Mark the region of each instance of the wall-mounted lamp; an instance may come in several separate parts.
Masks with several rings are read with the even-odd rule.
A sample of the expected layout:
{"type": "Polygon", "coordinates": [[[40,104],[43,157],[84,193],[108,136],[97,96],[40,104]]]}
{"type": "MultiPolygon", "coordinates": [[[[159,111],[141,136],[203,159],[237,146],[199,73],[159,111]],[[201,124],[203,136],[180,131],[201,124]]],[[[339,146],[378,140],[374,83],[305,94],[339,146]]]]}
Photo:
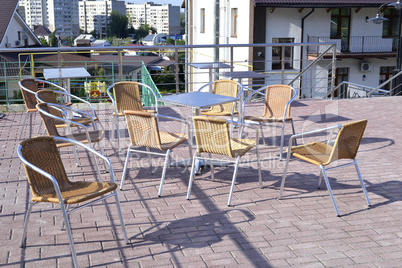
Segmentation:
{"type": "Polygon", "coordinates": [[[365,81],[366,81],[366,75],[363,75],[362,80],[365,81]]]}

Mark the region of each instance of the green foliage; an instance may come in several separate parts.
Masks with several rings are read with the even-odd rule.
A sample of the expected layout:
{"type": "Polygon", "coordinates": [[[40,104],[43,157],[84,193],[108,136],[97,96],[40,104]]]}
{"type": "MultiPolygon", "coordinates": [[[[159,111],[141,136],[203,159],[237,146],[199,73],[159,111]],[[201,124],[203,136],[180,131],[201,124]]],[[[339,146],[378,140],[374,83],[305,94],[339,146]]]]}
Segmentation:
{"type": "Polygon", "coordinates": [[[49,46],[54,47],[58,47],[58,39],[56,35],[56,31],[58,30],[55,30],[55,31],[49,34],[49,46]]]}
{"type": "Polygon", "coordinates": [[[17,100],[12,102],[15,104],[22,104],[25,102],[21,99],[23,99],[22,93],[19,89],[18,91],[16,90],[14,91],[13,92],[13,99],[15,99],[17,100]]]}
{"type": "Polygon", "coordinates": [[[141,25],[139,29],[136,30],[137,37],[138,39],[146,37],[149,33],[149,30],[152,30],[152,33],[155,34],[157,33],[156,29],[153,27],[151,27],[147,24],[143,24],[145,25],[141,25]]]}
{"type": "Polygon", "coordinates": [[[169,38],[166,40],[166,44],[169,45],[175,45],[175,40],[171,39],[173,38],[169,38]]]}
{"type": "Polygon", "coordinates": [[[127,16],[123,15],[116,11],[113,11],[110,16],[110,20],[109,22],[107,32],[108,30],[108,36],[115,36],[119,38],[126,38],[128,35],[128,20],[127,16]]]}
{"type": "Polygon", "coordinates": [[[175,43],[177,45],[185,45],[185,40],[179,39],[181,40],[176,40],[175,43]]]}
{"type": "Polygon", "coordinates": [[[40,37],[42,38],[39,38],[39,40],[43,46],[49,46],[49,44],[45,38],[44,37],[40,37]]]}

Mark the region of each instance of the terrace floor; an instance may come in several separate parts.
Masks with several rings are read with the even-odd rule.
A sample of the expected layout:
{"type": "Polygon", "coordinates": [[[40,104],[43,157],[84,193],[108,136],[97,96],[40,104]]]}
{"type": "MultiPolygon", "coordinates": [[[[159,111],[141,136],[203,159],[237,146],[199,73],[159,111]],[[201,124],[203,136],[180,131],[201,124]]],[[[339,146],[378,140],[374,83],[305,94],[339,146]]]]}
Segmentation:
{"type": "MultiPolygon", "coordinates": [[[[368,119],[368,124],[357,157],[372,206],[368,209],[353,166],[327,172],[341,216],[336,216],[325,186],[317,190],[318,167],[299,161],[290,162],[283,200],[277,200],[284,162],[278,161],[280,126],[265,128],[264,133],[268,145],[261,145],[263,188],[258,187],[258,178],[253,150],[240,166],[231,207],[226,205],[234,166],[215,168],[215,181],[211,181],[209,169],[205,168],[195,179],[190,200],[185,200],[190,170],[182,167],[168,168],[162,197],[157,197],[163,158],[154,158],[155,173],[151,175],[146,156],[132,155],[123,189],[119,195],[130,244],[124,242],[113,200],[80,210],[70,215],[72,229],[80,267],[323,267],[402,267],[402,175],[401,154],[402,127],[400,119],[402,110],[402,97],[355,99],[334,101],[328,100],[295,100],[292,111],[297,133],[359,119],[368,119]],[[111,226],[109,218],[116,224],[111,226]]],[[[72,262],[66,233],[59,229],[61,216],[58,205],[40,204],[34,206],[28,228],[27,247],[22,249],[18,247],[29,196],[29,188],[23,168],[16,152],[19,142],[17,138],[24,113],[8,113],[0,121],[0,233],[2,238],[0,248],[0,266],[15,267],[72,267],[72,262]]],[[[76,167],[71,149],[64,148],[60,150],[68,172],[76,179],[88,179],[94,170],[91,159],[80,150],[81,167],[76,167]]],[[[113,164],[116,182],[120,184],[128,139],[127,131],[122,132],[124,140],[121,153],[105,141],[105,152],[113,164]]],[[[189,116],[191,111],[182,107],[162,107],[159,113],[185,117],[189,116]]],[[[173,161],[189,157],[186,145],[173,150],[173,161]]],[[[98,113],[105,127],[109,130],[111,109],[101,109],[98,113]]],[[[260,102],[247,105],[247,114],[260,114],[263,106],[260,102]]],[[[166,130],[182,131],[178,124],[160,122],[166,130]]],[[[34,118],[35,132],[39,124],[39,114],[34,118]]],[[[290,126],[286,126],[286,139],[290,136],[290,126]]],[[[29,126],[22,135],[28,138],[29,126]]]]}

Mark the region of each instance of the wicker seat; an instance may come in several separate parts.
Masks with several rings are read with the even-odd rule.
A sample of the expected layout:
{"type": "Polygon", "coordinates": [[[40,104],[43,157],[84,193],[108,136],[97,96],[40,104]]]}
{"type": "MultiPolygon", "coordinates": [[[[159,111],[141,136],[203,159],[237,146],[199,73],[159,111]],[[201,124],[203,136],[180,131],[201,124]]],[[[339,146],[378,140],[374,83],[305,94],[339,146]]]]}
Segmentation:
{"type": "MultiPolygon", "coordinates": [[[[57,91],[46,89],[41,89],[36,94],[36,98],[39,103],[49,103],[58,104],[57,95],[64,97],[68,97],[85,104],[89,107],[90,111],[89,115],[84,117],[70,117],[69,119],[74,122],[85,125],[92,124],[93,121],[96,122],[98,121],[98,118],[92,105],[92,104],[74,95],[64,92],[57,91]]],[[[56,121],[56,128],[66,128],[67,124],[62,121],[56,121]]],[[[52,114],[58,117],[63,117],[62,113],[56,109],[50,109],[52,114]]],[[[72,102],[67,105],[65,104],[62,106],[71,106],[72,102]]],[[[97,125],[94,125],[94,128],[97,129],[97,125]]]]}
{"type": "MultiPolygon", "coordinates": [[[[92,147],[92,143],[97,143],[102,154],[104,155],[103,147],[101,142],[105,136],[105,132],[102,130],[96,130],[90,131],[87,126],[76,121],[72,121],[68,119],[61,117],[55,116],[52,110],[56,110],[61,113],[65,110],[68,109],[74,110],[76,112],[80,112],[76,110],[62,105],[47,103],[38,103],[36,107],[40,113],[46,129],[48,135],[52,136],[56,136],[63,137],[75,140],[82,143],[87,144],[92,147]],[[57,128],[55,122],[60,122],[66,125],[69,132],[66,136],[60,135],[57,128]],[[83,128],[84,132],[72,133],[71,131],[71,126],[83,128]]],[[[79,165],[78,158],[76,154],[75,148],[72,143],[61,141],[63,142],[57,142],[57,147],[59,148],[69,146],[73,146],[75,156],[77,165],[79,165]]],[[[91,124],[94,124],[93,120],[91,124]]],[[[97,166],[97,162],[95,161],[95,162],[97,166]]]]}
{"type": "Polygon", "coordinates": [[[320,187],[323,176],[335,210],[337,215],[340,216],[331,188],[326,172],[327,170],[350,165],[355,165],[356,170],[368,205],[369,207],[370,204],[366,189],[357,163],[356,156],[365,128],[367,124],[367,120],[362,120],[331,127],[294,135],[290,138],[287,158],[282,179],[279,198],[282,198],[282,194],[285,182],[289,160],[291,155],[312,164],[319,166],[321,170],[318,185],[320,187]],[[313,142],[297,146],[291,146],[293,139],[310,135],[315,135],[321,132],[326,132],[330,130],[330,136],[327,143],[319,142],[313,142]],[[344,164],[329,168],[325,168],[335,161],[341,159],[349,159],[353,160],[352,163],[344,164]],[[339,128],[339,131],[333,145],[331,145],[331,139],[333,132],[339,128]]]}
{"type": "Polygon", "coordinates": [[[18,148],[18,155],[23,163],[31,191],[32,197],[30,201],[26,212],[22,236],[20,243],[20,247],[25,247],[28,223],[33,205],[39,202],[59,203],[63,218],[62,229],[65,225],[69,241],[74,267],[78,267],[78,263],[69,221],[68,214],[76,210],[100,201],[101,202],[107,198],[114,196],[125,240],[128,245],[128,240],[125,227],[117,194],[111,162],[104,156],[89,147],[79,143],[79,142],[59,137],[51,137],[47,136],[27,139],[20,144],[18,148]],[[82,147],[95,156],[100,157],[109,164],[110,174],[110,182],[71,181],[68,178],[57,147],[59,142],[64,143],[70,143],[82,147]],[[77,204],[77,207],[69,208],[72,204],[77,204]]]}
{"type": "MultiPolygon", "coordinates": [[[[157,114],[158,109],[158,105],[157,96],[153,89],[147,85],[141,83],[128,81],[118,82],[108,87],[107,93],[112,102],[114,106],[114,111],[113,115],[115,119],[118,141],[118,148],[121,152],[120,140],[119,121],[119,117],[124,116],[124,110],[141,111],[156,112],[157,114]],[[155,98],[155,110],[144,110],[142,98],[155,98]],[[140,88],[141,88],[148,93],[142,96],[141,97],[140,88]],[[113,88],[113,96],[111,91],[113,88]],[[149,95],[152,94],[152,96],[149,95]]],[[[114,125],[113,123],[112,134],[114,137],[114,125]]]]}
{"type": "Polygon", "coordinates": [[[255,91],[244,100],[243,105],[243,112],[245,112],[245,103],[265,91],[264,111],[262,115],[244,115],[243,117],[244,121],[253,121],[259,124],[263,140],[265,141],[262,129],[262,125],[266,123],[282,123],[281,135],[280,148],[280,153],[279,157],[282,161],[283,148],[284,144],[284,131],[286,122],[291,122],[293,134],[295,134],[293,120],[290,116],[291,104],[297,95],[296,90],[290,86],[286,85],[270,85],[255,91]]]}
{"type": "MultiPolygon", "coordinates": [[[[58,89],[62,91],[67,92],[64,88],[60,87],[59,86],[47,81],[31,78],[25,78],[27,79],[22,79],[18,82],[23,97],[26,108],[26,112],[23,121],[20,131],[19,135],[19,139],[21,139],[22,133],[25,126],[28,115],[30,115],[30,132],[32,132],[32,117],[33,113],[37,111],[36,107],[37,101],[35,95],[41,88],[38,87],[38,83],[40,83],[44,86],[58,89]]],[[[40,125],[39,128],[40,131],[40,125]]]]}
{"type": "MultiPolygon", "coordinates": [[[[203,91],[203,89],[213,84],[212,91],[213,94],[222,95],[231,97],[235,97],[240,98],[243,92],[243,86],[237,82],[232,80],[217,80],[207,84],[201,87],[198,91],[203,91]]],[[[239,113],[237,109],[237,105],[235,101],[234,103],[229,103],[218,105],[213,106],[207,109],[201,110],[201,115],[218,116],[231,116],[231,120],[233,120],[233,116],[239,113]]]]}
{"type": "Polygon", "coordinates": [[[193,116],[193,122],[197,149],[193,156],[192,166],[191,170],[187,196],[189,200],[193,180],[194,178],[196,162],[199,159],[209,159],[211,167],[211,176],[214,181],[214,172],[213,163],[211,158],[211,154],[216,154],[235,158],[235,166],[228,201],[227,205],[230,206],[232,196],[237,175],[238,165],[241,157],[244,155],[254,147],[256,147],[257,162],[260,187],[262,186],[261,169],[258,147],[258,129],[256,129],[256,139],[238,139],[230,137],[229,124],[230,122],[241,126],[253,127],[249,125],[227,121],[227,119],[202,116],[193,116]],[[209,157],[207,158],[200,155],[203,153],[208,153],[209,157]]]}
{"type": "MultiPolygon", "coordinates": [[[[175,148],[186,141],[187,141],[188,134],[176,133],[172,133],[159,131],[159,127],[158,120],[161,118],[165,118],[169,120],[175,120],[187,125],[187,121],[176,118],[162,115],[151,112],[132,111],[126,110],[125,115],[127,125],[130,139],[130,143],[127,150],[127,154],[124,166],[120,189],[122,189],[127,170],[127,168],[130,152],[145,153],[149,155],[149,164],[152,171],[151,154],[165,156],[164,166],[162,172],[161,180],[158,195],[161,196],[163,184],[169,160],[170,152],[175,148]],[[151,148],[161,150],[167,153],[151,152],[149,149],[151,148]],[[146,147],[147,151],[134,149],[133,147],[146,147]]],[[[192,155],[191,145],[188,145],[190,156],[192,155]]]]}

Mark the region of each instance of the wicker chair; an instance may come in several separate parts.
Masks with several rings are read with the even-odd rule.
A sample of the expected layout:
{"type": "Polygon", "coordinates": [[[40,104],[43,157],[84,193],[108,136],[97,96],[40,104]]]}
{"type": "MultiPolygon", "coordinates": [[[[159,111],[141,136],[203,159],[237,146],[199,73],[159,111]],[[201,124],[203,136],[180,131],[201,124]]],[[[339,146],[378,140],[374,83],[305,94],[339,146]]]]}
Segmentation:
{"type": "Polygon", "coordinates": [[[262,129],[262,125],[265,123],[282,123],[281,136],[280,148],[280,152],[279,159],[282,160],[283,149],[284,143],[284,131],[286,122],[291,122],[293,134],[295,134],[293,120],[290,116],[291,104],[297,95],[296,90],[290,86],[286,85],[271,85],[262,88],[255,91],[244,100],[243,105],[243,113],[245,113],[245,103],[250,100],[254,98],[263,91],[265,91],[264,113],[260,116],[256,116],[244,115],[243,117],[244,121],[252,121],[257,122],[260,126],[262,137],[265,144],[265,141],[262,129]]]}
{"type": "Polygon", "coordinates": [[[294,135],[290,138],[287,158],[282,179],[279,197],[281,200],[289,161],[291,155],[305,161],[320,167],[321,171],[320,173],[318,187],[320,187],[323,176],[335,210],[337,215],[340,216],[331,188],[326,172],[326,170],[352,165],[355,165],[362,189],[364,193],[368,206],[370,206],[370,204],[366,189],[357,163],[356,156],[365,128],[367,124],[367,119],[353,122],[331,127],[294,135]],[[313,142],[297,146],[291,146],[293,139],[310,135],[316,135],[323,132],[327,132],[330,131],[330,134],[327,143],[319,142],[313,142]],[[341,159],[351,159],[353,162],[329,168],[325,168],[335,161],[341,159]],[[332,140],[333,132],[338,129],[340,129],[332,146],[330,145],[332,140]]]}
{"type": "MultiPolygon", "coordinates": [[[[158,195],[160,197],[169,160],[170,152],[175,148],[186,141],[188,136],[187,134],[163,132],[159,130],[159,125],[158,120],[161,118],[178,121],[186,125],[188,130],[189,129],[186,121],[176,118],[150,112],[134,111],[124,111],[130,139],[130,143],[127,150],[127,154],[124,166],[120,189],[122,189],[127,169],[130,152],[145,153],[149,155],[149,164],[152,171],[151,155],[160,155],[165,156],[164,166],[162,172],[161,180],[158,195]],[[148,149],[158,149],[167,153],[152,152],[148,149]],[[134,149],[133,147],[146,147],[147,151],[134,149]]],[[[188,146],[190,155],[191,157],[192,153],[190,144],[188,146]]]]}
{"type": "MultiPolygon", "coordinates": [[[[74,117],[70,114],[68,119],[75,122],[86,125],[96,122],[100,123],[97,116],[95,111],[91,103],[74,95],[70,94],[66,92],[57,91],[46,89],[41,89],[36,94],[36,98],[39,103],[49,103],[58,104],[58,97],[73,99],[88,106],[88,110],[90,110],[90,113],[85,113],[86,116],[74,117]]],[[[51,109],[50,112],[54,115],[58,117],[63,117],[62,112],[56,109],[51,109]]],[[[63,122],[56,122],[56,128],[66,128],[68,125],[63,122]]],[[[93,128],[97,129],[97,125],[95,123],[93,128]]],[[[65,104],[62,106],[66,106],[65,104]]],[[[69,106],[71,105],[66,105],[69,106]]]]}
{"type": "MultiPolygon", "coordinates": [[[[54,115],[54,111],[51,110],[56,110],[61,113],[68,109],[78,113],[85,114],[84,112],[79,111],[72,108],[61,105],[48,103],[40,103],[36,105],[36,106],[41,116],[45,126],[48,135],[53,136],[65,137],[66,138],[73,139],[81,143],[87,144],[92,147],[92,143],[98,143],[99,148],[102,154],[104,155],[103,147],[101,142],[105,136],[105,132],[102,130],[97,130],[89,131],[88,126],[75,121],[69,120],[63,116],[59,117],[54,115]],[[57,128],[55,122],[61,122],[66,125],[69,132],[66,136],[60,135],[57,128]],[[70,126],[79,127],[85,130],[84,132],[72,133],[70,126]]],[[[67,142],[57,142],[57,146],[58,148],[70,146],[73,146],[74,153],[77,165],[79,167],[79,161],[76,153],[74,144],[67,142]]],[[[93,126],[94,124],[93,120],[92,122],[93,126]]],[[[95,162],[97,166],[97,161],[95,161],[95,162]]]]}
{"type": "MultiPolygon", "coordinates": [[[[118,148],[121,152],[120,140],[119,123],[119,117],[124,116],[124,111],[127,110],[141,111],[156,112],[157,114],[158,109],[158,105],[157,96],[153,89],[147,85],[141,83],[135,82],[125,81],[123,82],[118,82],[108,87],[107,93],[112,102],[114,106],[114,111],[113,115],[115,118],[115,122],[117,131],[118,143],[118,148]],[[152,93],[155,100],[155,110],[144,110],[143,107],[141,98],[140,87],[143,87],[152,93]],[[113,96],[111,91],[113,88],[113,96]]],[[[113,123],[112,134],[114,137],[114,125],[113,123]]]]}
{"type": "MultiPolygon", "coordinates": [[[[198,91],[203,91],[207,87],[213,85],[212,92],[214,94],[240,98],[243,92],[243,86],[239,83],[235,81],[231,80],[217,80],[207,84],[201,87],[198,91]]],[[[231,120],[233,120],[233,116],[239,114],[236,102],[232,102],[234,103],[230,103],[213,106],[207,109],[202,110],[200,115],[219,116],[231,116],[231,120]]]]}
{"type": "MultiPolygon", "coordinates": [[[[36,107],[37,101],[35,95],[41,88],[38,87],[38,82],[47,87],[56,88],[62,91],[67,92],[64,88],[50,82],[43,80],[31,78],[25,78],[27,79],[22,79],[18,82],[23,97],[26,108],[26,112],[23,121],[20,131],[19,135],[19,139],[21,139],[22,133],[25,126],[28,115],[30,115],[30,132],[32,132],[32,117],[33,113],[37,111],[36,107]]],[[[40,131],[40,125],[39,128],[40,131]]]]}
{"type": "Polygon", "coordinates": [[[110,160],[91,148],[76,141],[58,137],[51,137],[47,136],[27,139],[20,144],[18,148],[18,155],[23,163],[31,191],[32,197],[30,201],[26,212],[22,236],[20,243],[20,247],[25,247],[27,230],[28,223],[33,205],[40,202],[59,203],[62,214],[62,230],[64,226],[67,232],[74,267],[78,267],[78,263],[69,220],[68,214],[78,209],[91,205],[96,202],[103,202],[106,198],[115,197],[116,204],[124,237],[125,243],[129,243],[116,190],[117,186],[114,180],[113,170],[110,160]],[[70,143],[82,147],[95,156],[102,158],[109,165],[110,173],[110,182],[70,181],[67,176],[64,166],[57,148],[57,143],[70,143]],[[78,205],[70,210],[70,205],[78,205]]]}
{"type": "Polygon", "coordinates": [[[258,147],[258,129],[245,124],[229,121],[223,118],[218,118],[202,116],[193,116],[193,122],[197,149],[193,156],[192,166],[191,171],[187,195],[187,199],[189,199],[195,172],[196,161],[200,159],[209,159],[211,167],[211,176],[214,181],[214,169],[211,154],[215,154],[227,156],[235,159],[235,165],[230,192],[227,205],[230,206],[232,196],[236,180],[238,167],[240,158],[253,148],[255,145],[256,149],[259,183],[262,187],[261,168],[258,147]],[[229,124],[231,123],[256,129],[256,139],[241,139],[231,138],[229,132],[229,124]],[[208,153],[210,157],[202,157],[200,153],[208,153]]]}

